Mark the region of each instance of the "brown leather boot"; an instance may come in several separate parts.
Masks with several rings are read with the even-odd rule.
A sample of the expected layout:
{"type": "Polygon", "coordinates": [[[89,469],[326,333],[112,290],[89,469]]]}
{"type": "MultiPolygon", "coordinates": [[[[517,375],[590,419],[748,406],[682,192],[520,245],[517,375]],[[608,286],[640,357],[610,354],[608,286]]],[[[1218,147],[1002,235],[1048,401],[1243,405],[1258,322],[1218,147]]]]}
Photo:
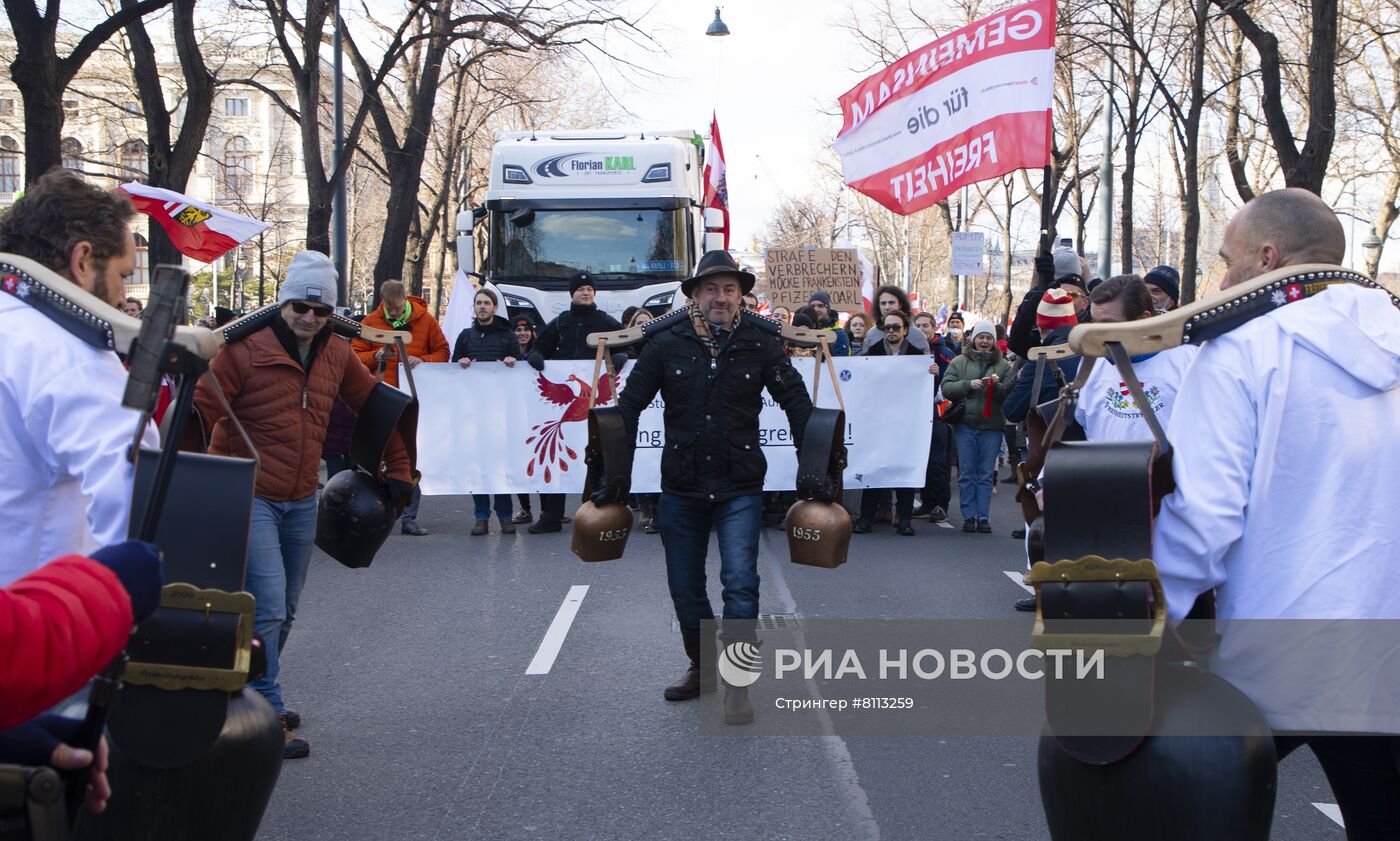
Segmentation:
{"type": "Polygon", "coordinates": [[[715,691],[713,669],[709,670],[708,681],[704,676],[700,667],[700,637],[682,634],[683,644],[689,660],[688,668],[680,680],[663,690],[663,697],[669,701],[689,700],[697,697],[701,694],[715,691]]]}
{"type": "Polygon", "coordinates": [[[747,695],[747,688],[732,686],[726,683],[723,703],[724,709],[724,720],[727,725],[744,725],[752,723],[754,719],[754,709],[747,695]]]}

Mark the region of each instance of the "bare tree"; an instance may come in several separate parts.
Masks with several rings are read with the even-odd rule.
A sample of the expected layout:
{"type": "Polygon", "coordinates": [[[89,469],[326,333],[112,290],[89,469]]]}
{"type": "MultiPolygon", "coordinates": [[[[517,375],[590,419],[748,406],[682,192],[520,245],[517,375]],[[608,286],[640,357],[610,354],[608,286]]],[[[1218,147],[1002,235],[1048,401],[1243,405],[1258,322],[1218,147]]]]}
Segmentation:
{"type": "Polygon", "coordinates": [[[1254,47],[1260,62],[1262,96],[1261,104],[1274,149],[1280,161],[1287,186],[1304,188],[1320,195],[1335,137],[1338,22],[1338,0],[1310,0],[1295,6],[1297,13],[1308,10],[1310,22],[1309,38],[1306,56],[1307,77],[1305,114],[1307,122],[1303,146],[1299,149],[1292,121],[1285,106],[1284,62],[1277,35],[1262,26],[1243,0],[1212,0],[1225,12],[1254,47]]]}
{"type": "MultiPolygon", "coordinates": [[[[214,78],[205,65],[194,21],[195,0],[173,0],[173,34],[183,80],[183,110],[178,134],[172,143],[172,120],[174,109],[167,105],[155,51],[142,19],[137,17],[124,28],[129,45],[133,76],[145,119],[148,162],[147,184],[183,193],[203,145],[210,118],[214,93],[214,78]]],[[[153,219],[148,222],[149,257],[152,264],[180,262],[181,257],[162,227],[153,219]]],[[[136,0],[120,0],[123,8],[134,8],[136,0]]]]}
{"type": "Polygon", "coordinates": [[[15,57],[9,65],[12,79],[21,92],[25,126],[25,184],[31,183],[61,161],[61,140],[64,121],[63,94],[83,65],[103,43],[128,23],[169,4],[172,0],[139,0],[100,20],[81,37],[65,57],[59,57],[60,0],[49,0],[42,16],[34,0],[3,0],[17,45],[15,57]]]}

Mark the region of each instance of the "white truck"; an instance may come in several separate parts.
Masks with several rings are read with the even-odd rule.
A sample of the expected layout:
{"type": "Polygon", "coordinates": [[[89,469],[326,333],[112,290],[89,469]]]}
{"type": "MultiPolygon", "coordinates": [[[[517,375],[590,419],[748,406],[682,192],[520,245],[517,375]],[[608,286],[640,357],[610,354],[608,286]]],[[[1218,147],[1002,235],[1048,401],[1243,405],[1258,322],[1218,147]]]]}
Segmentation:
{"type": "Polygon", "coordinates": [[[569,278],[585,270],[596,279],[596,305],[618,318],[628,306],[645,306],[657,315],[671,307],[680,280],[690,275],[703,252],[722,247],[722,211],[703,208],[703,139],[693,131],[602,131],[504,132],[496,133],[485,205],[458,214],[458,258],[460,271],[499,288],[511,317],[524,313],[543,325],[570,306],[569,278]],[[487,238],[481,270],[476,266],[476,235],[487,238]]]}

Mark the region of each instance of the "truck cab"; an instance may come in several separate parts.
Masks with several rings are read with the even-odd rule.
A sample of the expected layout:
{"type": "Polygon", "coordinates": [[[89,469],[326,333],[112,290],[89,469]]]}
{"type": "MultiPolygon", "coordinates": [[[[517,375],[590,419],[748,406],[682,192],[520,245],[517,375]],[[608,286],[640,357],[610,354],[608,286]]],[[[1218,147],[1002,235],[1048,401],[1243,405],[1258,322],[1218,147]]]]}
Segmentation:
{"type": "MultiPolygon", "coordinates": [[[[569,278],[582,270],[595,277],[596,305],[619,319],[628,306],[644,306],[658,314],[670,308],[680,281],[690,274],[705,249],[719,247],[720,235],[708,232],[702,201],[703,143],[693,131],[573,131],[565,132],[504,132],[496,134],[485,205],[458,215],[458,255],[460,270],[498,287],[511,317],[525,313],[542,326],[570,306],[569,278]],[[485,237],[485,256],[479,273],[474,265],[477,237],[485,237]]],[[[710,223],[717,228],[722,216],[711,210],[710,223]]]]}

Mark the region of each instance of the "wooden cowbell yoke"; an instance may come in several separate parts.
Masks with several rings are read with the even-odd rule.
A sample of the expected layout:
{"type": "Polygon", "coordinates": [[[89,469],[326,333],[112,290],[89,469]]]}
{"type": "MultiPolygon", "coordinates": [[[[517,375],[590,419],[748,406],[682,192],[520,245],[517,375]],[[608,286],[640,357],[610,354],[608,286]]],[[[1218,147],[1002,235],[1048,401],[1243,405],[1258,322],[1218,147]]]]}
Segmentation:
{"type": "MultiPolygon", "coordinates": [[[[804,434],[804,448],[798,464],[798,502],[789,510],[786,521],[791,558],[795,562],[831,568],[845,562],[852,528],[849,515],[840,503],[842,475],[846,462],[844,410],[814,408],[804,434]]],[[[574,517],[572,550],[585,561],[620,559],[634,523],[625,499],[630,491],[633,451],[619,408],[590,406],[589,437],[585,458],[587,466],[583,503],[574,517]],[[601,505],[591,499],[599,489],[605,491],[601,505]]],[[[606,365],[606,375],[617,381],[609,351],[640,342],[690,317],[689,307],[682,307],[637,327],[587,336],[588,345],[597,347],[591,395],[597,395],[599,377],[606,365]]],[[[833,332],[794,327],[744,309],[740,317],[764,331],[792,343],[818,348],[812,395],[815,404],[822,362],[827,366],[839,403],[842,397],[829,352],[833,332]]]]}
{"type": "MultiPolygon", "coordinates": [[[[167,435],[161,450],[131,448],[135,474],[130,535],[161,547],[164,581],[161,606],[134,631],[125,653],[95,679],[78,747],[95,748],[106,726],[111,736],[110,779],[117,796],[102,815],[78,815],[86,779],[78,774],[67,781],[67,802],[37,812],[30,792],[25,823],[31,838],[147,838],[253,839],[271,793],[281,763],[282,735],[275,712],[257,693],[243,691],[248,678],[259,674],[264,660],[253,637],[254,601],[243,588],[256,461],[177,451],[177,436],[167,435]]],[[[174,430],[192,415],[195,382],[224,342],[222,336],[204,329],[174,326],[182,315],[187,274],[175,266],[157,266],[153,273],[151,301],[142,320],[133,319],[28,258],[0,253],[0,277],[6,290],[93,347],[127,354],[132,368],[123,403],[141,412],[134,439],[139,444],[163,377],[176,378],[176,399],[167,415],[174,430]]],[[[6,773],[0,769],[0,779],[38,781],[44,772],[6,773]]]]}
{"type": "Polygon", "coordinates": [[[1041,796],[1052,838],[1139,841],[1267,841],[1275,796],[1276,763],[1271,729],[1251,701],[1229,683],[1202,668],[1214,643],[1212,595],[1202,596],[1180,628],[1167,627],[1167,607],[1152,551],[1152,524],[1162,498],[1172,490],[1171,446],[1133,371],[1130,357],[1215,338],[1261,315],[1339,283],[1376,285],[1368,278],[1334,265],[1301,265],[1274,271],[1207,300],[1149,319],[1074,328],[1069,347],[1083,357],[1075,382],[1064,388],[1044,435],[1044,557],[1025,577],[1038,596],[1032,644],[1043,650],[1103,651],[1106,667],[1101,680],[1046,678],[1046,729],[1040,743],[1038,762],[1041,796]],[[1153,440],[1138,442],[1071,442],[1059,440],[1096,360],[1112,358],[1151,431],[1153,440]]]}

